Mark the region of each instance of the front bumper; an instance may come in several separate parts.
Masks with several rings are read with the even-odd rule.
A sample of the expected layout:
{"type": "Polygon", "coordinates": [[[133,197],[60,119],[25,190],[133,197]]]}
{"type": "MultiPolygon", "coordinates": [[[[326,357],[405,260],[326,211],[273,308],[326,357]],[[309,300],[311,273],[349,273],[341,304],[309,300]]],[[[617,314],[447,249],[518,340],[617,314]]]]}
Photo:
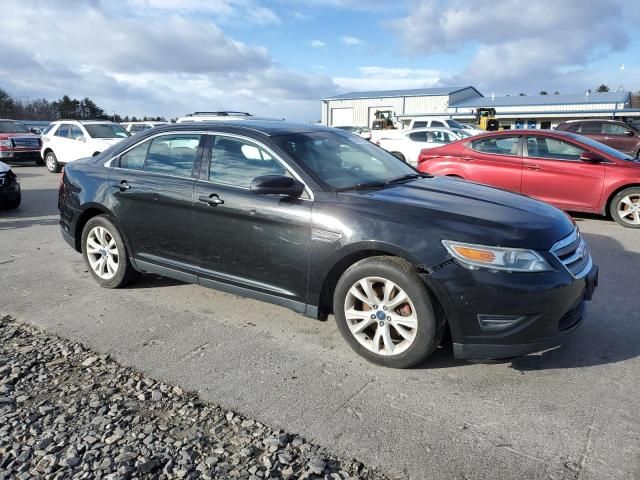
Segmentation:
{"type": "Polygon", "coordinates": [[[480,359],[497,359],[521,356],[561,345],[565,337],[576,329],[585,319],[586,301],[590,300],[598,283],[598,267],[594,265],[583,278],[574,278],[567,270],[529,274],[490,272],[482,270],[469,270],[450,260],[443,268],[422,277],[439,299],[447,317],[451,331],[455,358],[480,359]],[[496,323],[505,319],[514,319],[512,324],[495,329],[496,323]]]}
{"type": "Polygon", "coordinates": [[[4,151],[0,152],[0,161],[16,162],[25,161],[40,161],[42,160],[40,149],[32,151],[26,150],[14,150],[4,151]]]}
{"type": "Polygon", "coordinates": [[[0,184],[0,206],[4,207],[3,206],[11,204],[19,198],[21,194],[20,184],[17,182],[10,184],[0,184]]]}

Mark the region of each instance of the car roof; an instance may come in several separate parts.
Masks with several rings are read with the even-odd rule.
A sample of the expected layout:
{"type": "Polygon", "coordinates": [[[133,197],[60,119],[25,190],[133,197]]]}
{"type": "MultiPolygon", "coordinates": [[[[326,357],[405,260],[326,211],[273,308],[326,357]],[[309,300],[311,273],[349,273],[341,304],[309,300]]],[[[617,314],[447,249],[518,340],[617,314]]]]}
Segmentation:
{"type": "Polygon", "coordinates": [[[115,123],[109,120],[88,120],[68,119],[62,119],[51,122],[51,124],[64,123],[69,123],[74,122],[79,123],[83,125],[90,124],[113,124],[115,123]]]}
{"type": "Polygon", "coordinates": [[[243,120],[242,122],[234,121],[205,121],[178,123],[174,123],[166,125],[162,125],[155,128],[154,132],[174,131],[179,130],[221,130],[250,131],[260,133],[267,136],[275,136],[296,133],[319,132],[334,132],[336,129],[320,125],[308,124],[276,120],[243,120]]]}
{"type": "Polygon", "coordinates": [[[420,127],[422,128],[417,128],[408,130],[404,132],[405,134],[415,132],[420,132],[427,131],[425,132],[439,131],[454,132],[454,130],[462,130],[458,128],[456,129],[455,129],[451,127],[420,127]]]}

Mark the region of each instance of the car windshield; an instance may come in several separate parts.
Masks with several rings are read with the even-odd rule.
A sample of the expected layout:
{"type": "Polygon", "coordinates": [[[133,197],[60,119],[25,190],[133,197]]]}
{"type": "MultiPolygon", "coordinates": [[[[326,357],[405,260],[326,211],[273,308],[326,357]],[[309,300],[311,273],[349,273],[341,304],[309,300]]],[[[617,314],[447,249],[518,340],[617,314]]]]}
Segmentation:
{"type": "Polygon", "coordinates": [[[447,124],[449,128],[456,128],[460,129],[464,128],[458,121],[451,119],[445,121],[447,124]]]}
{"type": "Polygon", "coordinates": [[[618,159],[628,161],[635,161],[632,157],[619,151],[604,144],[596,141],[588,137],[577,134],[567,133],[568,136],[572,138],[597,150],[603,151],[605,153],[618,159]]]}
{"type": "Polygon", "coordinates": [[[29,129],[25,126],[18,122],[12,121],[0,121],[0,133],[14,133],[18,132],[21,133],[31,133],[29,129]]]}
{"type": "Polygon", "coordinates": [[[345,133],[323,131],[291,134],[273,137],[273,141],[293,158],[297,163],[326,187],[335,190],[354,188],[367,184],[380,184],[409,175],[416,174],[415,170],[391,154],[368,141],[356,135],[345,133]]]}
{"type": "Polygon", "coordinates": [[[128,132],[118,124],[112,124],[107,123],[103,124],[85,124],[84,126],[87,131],[92,138],[125,138],[131,136],[128,132]]]}

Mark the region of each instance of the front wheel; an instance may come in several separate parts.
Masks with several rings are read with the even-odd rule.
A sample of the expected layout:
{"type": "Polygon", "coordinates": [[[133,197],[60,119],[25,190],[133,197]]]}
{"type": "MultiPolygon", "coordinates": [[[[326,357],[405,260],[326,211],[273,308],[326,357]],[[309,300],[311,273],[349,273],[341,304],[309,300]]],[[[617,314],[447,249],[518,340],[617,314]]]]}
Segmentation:
{"type": "Polygon", "coordinates": [[[52,173],[59,173],[61,170],[62,166],[58,163],[56,155],[51,151],[49,151],[45,156],[45,164],[48,171],[52,173]]]}
{"type": "Polygon", "coordinates": [[[82,253],[89,271],[98,284],[106,288],[118,288],[123,287],[135,280],[140,275],[131,265],[125,244],[117,228],[107,216],[100,215],[90,219],[84,227],[82,235],[82,253]]]}
{"type": "Polygon", "coordinates": [[[358,262],[349,268],[339,279],[334,294],[334,312],[339,330],[352,349],[369,361],[392,368],[408,368],[416,365],[428,357],[437,347],[442,337],[444,324],[443,320],[436,317],[429,293],[417,274],[407,262],[394,257],[371,257],[358,262]]]}
{"type": "Polygon", "coordinates": [[[21,194],[22,193],[18,192],[8,201],[6,203],[6,208],[9,209],[16,209],[20,206],[21,202],[21,194]]]}
{"type": "Polygon", "coordinates": [[[640,187],[630,187],[619,192],[612,200],[610,206],[610,214],[617,223],[625,227],[640,229],[640,187]]]}

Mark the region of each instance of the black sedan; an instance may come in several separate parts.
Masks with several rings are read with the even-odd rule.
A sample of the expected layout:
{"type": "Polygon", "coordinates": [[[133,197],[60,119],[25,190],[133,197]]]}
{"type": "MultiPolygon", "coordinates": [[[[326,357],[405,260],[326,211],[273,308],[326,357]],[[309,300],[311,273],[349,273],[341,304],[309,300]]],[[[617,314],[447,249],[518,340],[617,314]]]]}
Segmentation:
{"type": "Polygon", "coordinates": [[[69,244],[84,256],[90,273],[99,284],[108,288],[124,287],[144,271],[282,305],[313,318],[325,319],[333,313],[341,333],[354,350],[369,360],[391,367],[411,367],[430,355],[449,331],[458,358],[505,358],[554,347],[583,321],[585,301],[590,299],[597,282],[597,269],[575,224],[562,211],[534,199],[477,184],[421,174],[382,149],[353,134],[326,127],[251,120],[232,123],[173,124],[129,138],[94,157],[66,165],[58,195],[62,233],[69,244]]]}
{"type": "Polygon", "coordinates": [[[0,161],[0,208],[13,209],[18,208],[21,202],[21,189],[17,177],[10,167],[4,163],[0,161]]]}

